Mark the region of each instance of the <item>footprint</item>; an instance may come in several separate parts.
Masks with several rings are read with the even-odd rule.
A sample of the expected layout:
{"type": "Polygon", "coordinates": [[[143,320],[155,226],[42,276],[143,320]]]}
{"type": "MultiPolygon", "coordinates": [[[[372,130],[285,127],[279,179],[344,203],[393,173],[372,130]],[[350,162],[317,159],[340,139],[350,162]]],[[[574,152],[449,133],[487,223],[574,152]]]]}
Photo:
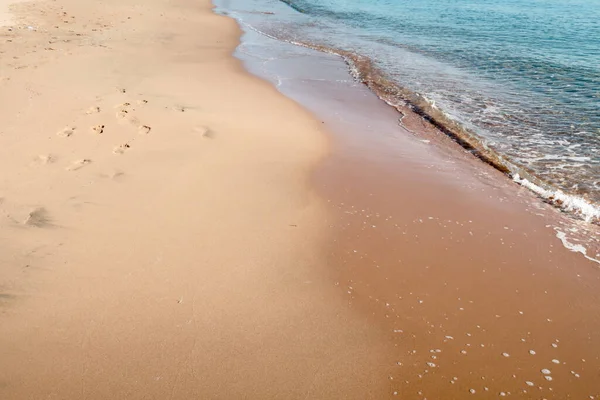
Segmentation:
{"type": "Polygon", "coordinates": [[[117,119],[123,119],[127,117],[129,113],[127,110],[122,109],[118,111],[117,111],[116,115],[117,119]]]}
{"type": "Polygon", "coordinates": [[[23,222],[24,225],[36,227],[44,227],[52,225],[51,220],[48,215],[47,211],[44,208],[40,207],[29,212],[26,218],[23,222]]]}
{"type": "Polygon", "coordinates": [[[198,134],[205,138],[211,139],[214,138],[214,132],[209,128],[205,126],[198,126],[194,128],[193,127],[193,131],[198,134]]]}
{"type": "Polygon", "coordinates": [[[141,105],[149,103],[148,102],[148,101],[144,99],[140,99],[142,100],[137,100],[137,104],[141,105]]]}
{"type": "Polygon", "coordinates": [[[112,170],[111,172],[107,173],[103,173],[100,175],[101,177],[113,180],[117,180],[124,175],[124,172],[119,170],[112,170]]]}
{"type": "Polygon", "coordinates": [[[140,122],[138,118],[133,116],[131,116],[126,119],[131,125],[138,126],[140,125],[140,122]]]}
{"type": "Polygon", "coordinates": [[[69,137],[74,134],[76,127],[66,127],[64,128],[58,132],[57,133],[58,136],[63,137],[69,137]]]}
{"type": "Polygon", "coordinates": [[[2,292],[0,292],[0,304],[8,304],[9,301],[14,301],[16,298],[16,296],[8,293],[2,292]]]}
{"type": "Polygon", "coordinates": [[[149,126],[145,125],[141,125],[138,129],[138,132],[141,134],[148,134],[151,130],[152,128],[149,126]]]}
{"type": "Polygon", "coordinates": [[[83,159],[76,161],[73,163],[66,169],[69,171],[74,171],[78,170],[91,163],[92,161],[89,159],[83,159]]]}
{"type": "Polygon", "coordinates": [[[92,114],[99,113],[101,111],[100,107],[96,106],[91,106],[86,112],[86,114],[92,114]]]}
{"type": "Polygon", "coordinates": [[[125,93],[128,91],[124,88],[117,88],[117,90],[121,93],[125,93]]]}
{"type": "Polygon", "coordinates": [[[128,102],[127,102],[114,106],[116,107],[114,108],[123,109],[130,106],[131,104],[128,102]]]}
{"type": "Polygon", "coordinates": [[[101,134],[104,132],[104,128],[105,126],[100,124],[100,125],[93,126],[91,129],[92,133],[101,134]]]}
{"type": "Polygon", "coordinates": [[[34,158],[33,162],[35,163],[33,164],[44,165],[50,164],[52,163],[56,160],[54,156],[50,155],[38,155],[38,156],[34,158]]]}
{"type": "Polygon", "coordinates": [[[125,143],[114,148],[113,151],[114,154],[122,154],[128,149],[131,147],[129,144],[125,143]]]}
{"type": "Polygon", "coordinates": [[[184,112],[186,111],[186,107],[178,105],[176,105],[172,107],[172,110],[180,112],[184,112]]]}
{"type": "Polygon", "coordinates": [[[116,114],[117,119],[120,121],[127,122],[130,124],[135,125],[139,125],[139,122],[140,123],[138,118],[130,114],[131,113],[127,110],[121,109],[123,110],[119,110],[116,114]]]}

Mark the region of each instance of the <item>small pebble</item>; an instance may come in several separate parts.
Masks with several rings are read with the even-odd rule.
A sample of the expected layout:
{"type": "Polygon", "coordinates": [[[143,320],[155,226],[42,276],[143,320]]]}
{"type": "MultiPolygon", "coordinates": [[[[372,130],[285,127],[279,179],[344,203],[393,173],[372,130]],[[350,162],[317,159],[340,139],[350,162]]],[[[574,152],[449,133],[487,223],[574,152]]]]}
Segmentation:
{"type": "Polygon", "coordinates": [[[556,359],[553,359],[552,362],[556,364],[560,364],[560,361],[556,359]]]}
{"type": "Polygon", "coordinates": [[[475,394],[476,393],[475,389],[471,389],[468,391],[472,394],[475,394]]]}
{"type": "Polygon", "coordinates": [[[534,355],[537,353],[533,350],[529,350],[529,354],[534,355]]]}
{"type": "Polygon", "coordinates": [[[505,357],[508,357],[511,356],[507,353],[505,352],[501,354],[505,357]]]}
{"type": "Polygon", "coordinates": [[[542,374],[547,375],[551,374],[551,371],[548,369],[543,369],[541,370],[542,374]]]}
{"type": "Polygon", "coordinates": [[[547,381],[551,381],[554,379],[550,376],[545,376],[545,378],[547,381]]]}

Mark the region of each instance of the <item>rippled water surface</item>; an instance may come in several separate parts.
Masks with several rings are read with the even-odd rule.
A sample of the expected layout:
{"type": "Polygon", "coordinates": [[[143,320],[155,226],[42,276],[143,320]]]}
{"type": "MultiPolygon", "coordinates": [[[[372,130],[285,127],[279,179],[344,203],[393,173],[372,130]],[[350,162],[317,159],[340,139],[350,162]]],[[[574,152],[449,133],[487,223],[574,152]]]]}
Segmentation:
{"type": "Polygon", "coordinates": [[[528,173],[549,190],[556,189],[600,205],[600,0],[559,1],[555,0],[444,0],[283,0],[222,0],[219,5],[247,26],[278,38],[353,52],[369,58],[394,84],[423,96],[433,108],[437,108],[480,138],[483,143],[506,160],[515,173],[528,173]]]}

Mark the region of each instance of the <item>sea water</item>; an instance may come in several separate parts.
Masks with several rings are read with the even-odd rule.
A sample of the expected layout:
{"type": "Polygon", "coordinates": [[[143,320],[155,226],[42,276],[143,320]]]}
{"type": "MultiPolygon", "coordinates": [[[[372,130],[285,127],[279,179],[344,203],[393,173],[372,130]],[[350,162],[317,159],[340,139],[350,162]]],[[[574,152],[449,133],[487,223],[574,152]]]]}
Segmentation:
{"type": "Polygon", "coordinates": [[[369,60],[366,64],[354,64],[356,77],[373,76],[374,70],[385,84],[395,88],[382,90],[397,95],[396,103],[410,102],[417,97],[424,100],[428,107],[419,106],[422,112],[437,111],[456,124],[502,160],[515,180],[589,220],[597,222],[600,218],[600,43],[600,0],[323,0],[219,0],[219,10],[238,19],[244,27],[287,41],[369,60]]]}

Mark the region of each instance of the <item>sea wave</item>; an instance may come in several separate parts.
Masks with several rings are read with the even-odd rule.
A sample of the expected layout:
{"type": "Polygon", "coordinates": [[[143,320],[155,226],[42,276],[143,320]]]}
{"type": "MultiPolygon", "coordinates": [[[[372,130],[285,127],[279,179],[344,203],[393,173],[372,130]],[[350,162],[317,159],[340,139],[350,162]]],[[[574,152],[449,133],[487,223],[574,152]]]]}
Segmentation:
{"type": "Polygon", "coordinates": [[[582,197],[566,193],[546,182],[529,171],[517,165],[488,146],[485,141],[462,125],[436,106],[434,101],[429,100],[424,96],[399,85],[374,64],[370,58],[353,52],[321,45],[268,34],[248,25],[248,28],[258,33],[277,40],[282,40],[291,44],[304,47],[339,56],[345,61],[352,76],[364,84],[382,100],[403,114],[406,107],[430,123],[443,133],[450,137],[460,145],[476,157],[507,175],[516,183],[532,191],[544,201],[575,217],[582,219],[587,222],[600,225],[600,206],[582,197]]]}

